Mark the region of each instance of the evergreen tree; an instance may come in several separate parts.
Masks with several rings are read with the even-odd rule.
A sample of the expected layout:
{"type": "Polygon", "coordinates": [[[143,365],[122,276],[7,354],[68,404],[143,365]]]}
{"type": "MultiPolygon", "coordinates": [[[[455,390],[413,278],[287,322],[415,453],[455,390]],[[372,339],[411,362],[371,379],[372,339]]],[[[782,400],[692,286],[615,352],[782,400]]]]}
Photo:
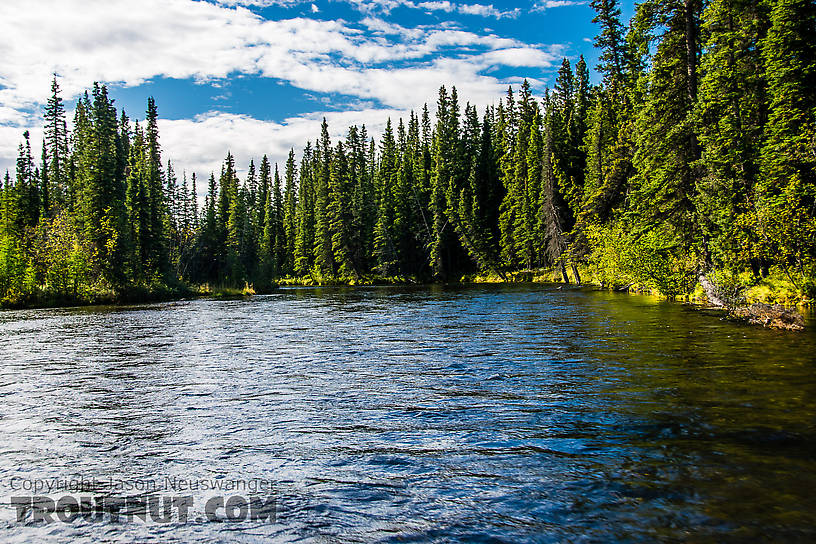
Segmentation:
{"type": "Polygon", "coordinates": [[[697,39],[701,6],[699,0],[654,0],[651,4],[654,28],[660,32],[658,44],[653,59],[644,103],[637,114],[637,150],[633,159],[638,171],[635,190],[632,195],[634,206],[646,228],[663,228],[667,247],[675,244],[686,249],[700,241],[698,227],[703,220],[694,204],[695,190],[699,176],[695,166],[700,158],[700,150],[690,114],[697,99],[697,79],[699,48],[697,39]]]}
{"type": "Polygon", "coordinates": [[[464,268],[464,262],[467,258],[455,232],[455,225],[459,208],[457,199],[465,183],[459,130],[459,109],[457,92],[454,86],[449,96],[444,86],[439,91],[436,129],[433,141],[433,168],[431,176],[431,189],[430,208],[433,219],[433,227],[430,248],[431,267],[435,278],[446,280],[464,268]]]}
{"type": "Polygon", "coordinates": [[[264,219],[263,223],[264,227],[259,250],[259,255],[261,266],[261,277],[262,283],[266,283],[278,274],[275,250],[276,226],[277,221],[276,217],[273,191],[266,190],[265,193],[265,199],[262,208],[264,215],[264,219]]]}
{"type": "Polygon", "coordinates": [[[136,122],[133,139],[130,149],[127,172],[125,206],[129,228],[127,239],[128,255],[132,275],[135,280],[140,281],[145,279],[144,265],[148,257],[146,251],[149,244],[148,236],[149,232],[149,210],[146,195],[145,181],[147,174],[147,161],[144,137],[140,125],[136,122]]]}
{"type": "Polygon", "coordinates": [[[284,251],[284,260],[282,264],[282,274],[294,274],[294,261],[297,219],[296,218],[297,203],[296,184],[296,177],[297,175],[294,150],[290,149],[286,164],[285,173],[285,185],[283,197],[283,235],[286,243],[284,251]]]}
{"type": "Polygon", "coordinates": [[[314,188],[312,172],[313,158],[313,151],[311,145],[307,143],[303,155],[300,171],[300,179],[298,187],[298,192],[296,218],[296,234],[294,258],[295,274],[302,275],[308,273],[312,267],[313,259],[312,249],[314,245],[315,230],[314,219],[314,188]]]}
{"type": "Polygon", "coordinates": [[[145,246],[146,265],[152,277],[159,279],[165,275],[169,264],[166,227],[166,204],[165,193],[162,180],[163,178],[161,152],[159,141],[157,108],[153,97],[149,97],[147,102],[146,125],[144,132],[146,160],[145,193],[148,204],[148,230],[144,238],[145,246]]]}
{"type": "Polygon", "coordinates": [[[85,95],[78,113],[79,123],[75,126],[77,142],[75,150],[79,176],[77,180],[79,212],[86,239],[90,241],[93,248],[93,265],[99,272],[104,281],[116,287],[121,286],[126,280],[124,268],[125,258],[125,247],[121,244],[126,219],[124,183],[117,178],[117,118],[116,111],[108,97],[106,87],[95,84],[93,90],[93,102],[85,95]]]}
{"type": "Polygon", "coordinates": [[[359,273],[353,258],[352,235],[352,228],[353,216],[351,208],[351,202],[347,197],[352,191],[352,183],[349,172],[347,156],[342,142],[339,142],[332,156],[331,165],[328,208],[327,212],[334,256],[340,276],[346,277],[350,276],[359,277],[359,273]]]}
{"type": "Polygon", "coordinates": [[[191,185],[189,201],[189,216],[191,219],[191,227],[193,231],[197,231],[199,227],[198,193],[197,192],[197,182],[196,173],[194,172],[191,179],[191,185]]]}
{"type": "Polygon", "coordinates": [[[197,268],[201,278],[206,281],[218,281],[222,279],[222,270],[224,266],[224,250],[221,225],[219,220],[218,203],[219,199],[217,185],[214,174],[211,173],[208,185],[208,192],[205,203],[203,227],[200,237],[199,245],[201,249],[199,250],[200,260],[197,268]]]}
{"type": "Polygon", "coordinates": [[[751,265],[757,273],[762,266],[757,230],[754,197],[759,172],[761,143],[763,139],[764,123],[767,116],[764,64],[759,47],[760,40],[767,30],[768,18],[764,4],[750,0],[713,0],[705,10],[704,33],[707,37],[704,48],[707,53],[702,57],[700,91],[695,107],[695,116],[702,153],[703,174],[698,183],[696,204],[705,220],[701,226],[708,240],[717,266],[729,266],[738,271],[751,265]]]}
{"type": "Polygon", "coordinates": [[[761,43],[762,54],[765,61],[769,110],[765,140],[761,153],[761,178],[757,188],[759,229],[769,257],[774,259],[797,283],[806,282],[805,288],[811,293],[816,292],[814,277],[816,273],[816,96],[813,91],[816,87],[816,5],[810,0],[779,0],[771,3],[770,28],[761,43]]]}
{"type": "Polygon", "coordinates": [[[373,242],[372,238],[377,215],[372,177],[368,162],[369,158],[366,147],[367,141],[367,134],[365,126],[360,127],[351,126],[346,141],[348,164],[348,176],[350,184],[350,210],[351,214],[350,241],[351,261],[357,274],[372,269],[373,242]]]}
{"type": "Polygon", "coordinates": [[[247,248],[246,224],[247,206],[246,208],[247,194],[246,187],[240,185],[232,163],[226,170],[224,174],[228,207],[226,226],[227,230],[226,244],[227,250],[227,276],[231,282],[242,282],[246,280],[248,275],[247,265],[245,257],[247,248]]]}
{"type": "Polygon", "coordinates": [[[43,139],[41,155],[41,165],[38,178],[39,186],[38,185],[40,207],[39,214],[40,218],[47,218],[50,216],[52,208],[50,199],[48,162],[47,153],[45,145],[45,141],[43,139]]]}
{"type": "Polygon", "coordinates": [[[650,4],[644,3],[637,15],[641,22],[636,22],[637,29],[625,34],[620,19],[620,11],[617,0],[594,0],[590,3],[597,13],[594,21],[601,26],[601,31],[595,40],[595,46],[601,49],[598,70],[604,74],[604,85],[597,89],[588,116],[588,125],[585,137],[586,167],[584,177],[583,203],[581,216],[584,223],[599,221],[606,222],[615,210],[621,207],[631,179],[636,170],[632,164],[635,146],[632,136],[635,131],[630,96],[635,92],[633,88],[642,75],[636,49],[642,42],[636,38],[648,32],[647,23],[651,23],[650,4]]]}
{"type": "MultiPolygon", "coordinates": [[[[261,261],[265,262],[266,274],[270,274],[272,260],[271,249],[274,244],[274,234],[272,234],[272,238],[268,240],[263,239],[267,234],[268,205],[272,184],[271,166],[269,162],[268,157],[264,155],[261,162],[259,180],[255,182],[257,195],[256,194],[257,205],[254,210],[256,227],[255,242],[257,246],[256,253],[261,261]],[[263,245],[268,242],[267,246],[263,245]]],[[[247,179],[255,177],[254,166],[254,162],[251,161],[247,179]]],[[[272,233],[275,231],[268,231],[272,233]]]]}
{"type": "Polygon", "coordinates": [[[52,216],[69,207],[72,201],[69,193],[68,166],[69,161],[68,136],[64,105],[60,96],[60,89],[55,75],[51,85],[51,94],[46,104],[44,114],[44,170],[47,170],[48,215],[52,216]]]}
{"type": "Polygon", "coordinates": [[[321,129],[321,136],[317,150],[318,162],[315,180],[315,198],[314,219],[315,229],[314,252],[315,265],[322,275],[334,276],[335,266],[329,222],[330,172],[331,146],[326,119],[324,117],[321,129]]]}
{"type": "Polygon", "coordinates": [[[627,62],[627,53],[625,39],[625,30],[620,20],[621,12],[617,0],[591,0],[590,5],[595,10],[596,14],[592,22],[601,26],[601,32],[595,37],[594,44],[600,51],[598,69],[604,76],[604,82],[607,87],[611,88],[613,93],[617,92],[624,83],[624,75],[627,62]]]}
{"type": "Polygon", "coordinates": [[[283,217],[284,209],[281,180],[276,163],[273,190],[270,198],[270,202],[272,207],[272,214],[274,222],[271,226],[274,235],[273,244],[273,249],[276,274],[280,274],[285,267],[287,242],[285,236],[283,217]]]}
{"type": "Polygon", "coordinates": [[[512,268],[520,265],[516,255],[515,227],[518,215],[521,190],[519,183],[518,171],[520,167],[516,151],[517,143],[517,135],[521,132],[518,127],[514,94],[511,86],[507,94],[506,105],[499,103],[499,135],[498,139],[499,159],[499,166],[502,182],[505,189],[500,209],[499,225],[500,233],[500,248],[501,260],[504,265],[512,268]]]}
{"type": "Polygon", "coordinates": [[[262,204],[262,198],[265,200],[256,171],[254,159],[250,160],[245,181],[245,185],[247,189],[246,210],[247,210],[246,217],[248,235],[247,246],[247,251],[253,256],[257,256],[257,250],[260,236],[262,235],[263,229],[261,222],[263,218],[260,212],[262,204]]]}
{"type": "Polygon", "coordinates": [[[376,178],[377,202],[377,220],[374,230],[374,248],[377,258],[377,267],[383,275],[397,274],[399,265],[399,254],[394,234],[395,210],[394,194],[398,175],[398,154],[391,121],[389,117],[382,139],[379,166],[376,178]]]}
{"type": "Polygon", "coordinates": [[[19,145],[16,167],[16,175],[15,194],[17,201],[17,218],[20,230],[35,227],[39,220],[41,207],[40,198],[40,184],[33,160],[29,131],[23,133],[24,142],[19,145]]]}
{"type": "Polygon", "coordinates": [[[178,222],[179,214],[177,180],[171,161],[168,160],[165,178],[165,193],[164,200],[165,204],[163,229],[167,236],[168,250],[168,255],[171,261],[176,261],[181,242],[180,230],[178,222]]]}

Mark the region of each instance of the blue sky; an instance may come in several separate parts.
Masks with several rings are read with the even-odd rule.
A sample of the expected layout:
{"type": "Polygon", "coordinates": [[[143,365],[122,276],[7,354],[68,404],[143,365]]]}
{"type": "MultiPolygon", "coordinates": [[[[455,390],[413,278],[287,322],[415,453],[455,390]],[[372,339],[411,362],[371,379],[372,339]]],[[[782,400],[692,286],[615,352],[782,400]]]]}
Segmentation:
{"type": "MultiPolygon", "coordinates": [[[[426,102],[432,107],[439,85],[456,85],[462,99],[483,106],[496,102],[508,85],[529,78],[536,93],[551,85],[563,56],[575,61],[582,53],[593,68],[597,57],[591,42],[596,32],[591,8],[582,0],[534,0],[518,2],[455,2],[432,0],[32,0],[21,5],[5,1],[0,9],[0,137],[0,169],[12,168],[22,130],[30,129],[39,148],[42,105],[48,95],[51,73],[58,72],[68,110],[72,110],[77,96],[95,81],[105,82],[118,107],[124,107],[132,118],[143,118],[147,95],[155,96],[162,120],[160,130],[165,159],[172,159],[177,171],[197,172],[201,178],[217,168],[229,148],[241,167],[266,153],[275,161],[281,161],[290,147],[300,148],[307,138],[315,139],[320,120],[326,115],[334,136],[343,134],[349,124],[365,124],[375,136],[389,116],[396,118],[426,102]]],[[[625,20],[632,12],[632,1],[623,2],[625,20]]]]}

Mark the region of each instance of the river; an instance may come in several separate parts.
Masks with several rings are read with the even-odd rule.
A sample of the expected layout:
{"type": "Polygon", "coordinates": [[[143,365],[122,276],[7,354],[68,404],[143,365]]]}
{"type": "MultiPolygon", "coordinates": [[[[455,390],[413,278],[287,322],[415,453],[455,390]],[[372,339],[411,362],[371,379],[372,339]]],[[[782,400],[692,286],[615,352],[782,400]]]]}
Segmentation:
{"type": "Polygon", "coordinates": [[[725,321],[713,313],[646,297],[579,289],[519,286],[322,289],[293,288],[242,300],[198,300],[125,307],[0,311],[0,540],[11,542],[632,542],[813,542],[816,530],[816,333],[774,331],[725,321]],[[68,506],[84,497],[143,500],[192,500],[188,518],[112,517],[114,510],[47,518],[49,500],[68,506]],[[209,510],[209,500],[238,496],[234,509],[209,510]],[[275,514],[251,518],[258,499],[275,514]]]}

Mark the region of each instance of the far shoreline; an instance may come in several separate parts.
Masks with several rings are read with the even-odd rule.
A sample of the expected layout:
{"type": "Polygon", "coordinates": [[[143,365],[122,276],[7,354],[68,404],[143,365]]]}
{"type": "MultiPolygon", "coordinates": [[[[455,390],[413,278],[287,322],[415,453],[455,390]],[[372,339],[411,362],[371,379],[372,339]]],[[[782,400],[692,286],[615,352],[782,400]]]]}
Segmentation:
{"type": "MultiPolygon", "coordinates": [[[[602,284],[593,278],[579,283],[565,282],[554,269],[536,269],[503,273],[504,278],[496,274],[479,274],[467,275],[455,281],[423,281],[417,278],[405,276],[375,276],[352,278],[309,276],[281,278],[262,288],[247,284],[242,287],[201,285],[192,287],[181,283],[175,286],[136,286],[116,292],[110,291],[86,294],[82,297],[64,296],[49,296],[42,292],[24,301],[0,302],[0,311],[47,309],[100,306],[122,306],[204,299],[238,299],[274,293],[283,287],[336,288],[361,288],[383,286],[444,286],[457,287],[479,285],[538,285],[559,289],[566,286],[588,288],[592,290],[649,296],[661,300],[690,305],[697,308],[715,311],[727,319],[777,329],[800,330],[804,329],[804,313],[813,307],[813,301],[805,297],[791,298],[789,292],[771,289],[747,291],[744,304],[731,309],[711,305],[699,288],[690,293],[670,298],[662,295],[654,289],[635,283],[619,286],[602,284]],[[782,322],[774,318],[785,317],[782,322]],[[766,316],[770,311],[772,318],[766,316]]],[[[590,274],[582,275],[591,278],[590,274]]]]}

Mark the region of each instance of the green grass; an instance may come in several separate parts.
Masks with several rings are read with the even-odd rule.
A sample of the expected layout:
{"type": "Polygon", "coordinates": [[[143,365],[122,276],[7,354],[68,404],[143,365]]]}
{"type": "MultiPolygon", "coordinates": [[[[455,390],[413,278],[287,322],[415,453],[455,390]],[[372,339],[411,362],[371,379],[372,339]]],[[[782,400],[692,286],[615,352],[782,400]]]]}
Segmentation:
{"type": "MultiPolygon", "coordinates": [[[[753,279],[749,273],[740,274],[735,280],[745,286],[744,295],[747,304],[758,302],[791,306],[798,305],[805,306],[813,304],[813,299],[795,285],[781,271],[773,271],[767,278],[753,279]]],[[[548,283],[563,284],[560,269],[552,268],[540,268],[507,272],[503,278],[494,272],[462,276],[461,282],[466,283],[548,283]]],[[[583,285],[589,285],[604,289],[626,291],[632,293],[652,295],[663,299],[667,298],[654,288],[637,283],[632,283],[626,278],[606,278],[605,282],[601,281],[596,273],[596,267],[583,264],[578,266],[583,285]]],[[[673,300],[691,302],[705,302],[705,293],[698,283],[693,290],[676,296],[673,300]]],[[[568,267],[567,271],[571,281],[574,281],[572,270],[568,267]]]]}
{"type": "Polygon", "coordinates": [[[745,297],[748,303],[760,302],[770,304],[795,305],[809,305],[813,303],[813,300],[799,288],[792,283],[783,273],[776,271],[771,273],[768,277],[762,279],[747,288],[745,292],[745,297]]]}
{"type": "Polygon", "coordinates": [[[128,304],[150,302],[160,302],[195,297],[198,293],[184,284],[179,283],[175,285],[159,284],[146,285],[136,284],[116,289],[104,286],[96,286],[79,290],[75,293],[70,293],[55,291],[45,286],[38,286],[28,293],[22,294],[8,295],[0,301],[0,308],[9,309],[62,307],[75,306],[128,304]]]}
{"type": "Polygon", "coordinates": [[[277,281],[279,286],[361,286],[384,285],[408,285],[422,283],[415,278],[410,276],[379,276],[375,275],[358,277],[335,277],[313,274],[304,276],[279,278],[277,281]]]}

